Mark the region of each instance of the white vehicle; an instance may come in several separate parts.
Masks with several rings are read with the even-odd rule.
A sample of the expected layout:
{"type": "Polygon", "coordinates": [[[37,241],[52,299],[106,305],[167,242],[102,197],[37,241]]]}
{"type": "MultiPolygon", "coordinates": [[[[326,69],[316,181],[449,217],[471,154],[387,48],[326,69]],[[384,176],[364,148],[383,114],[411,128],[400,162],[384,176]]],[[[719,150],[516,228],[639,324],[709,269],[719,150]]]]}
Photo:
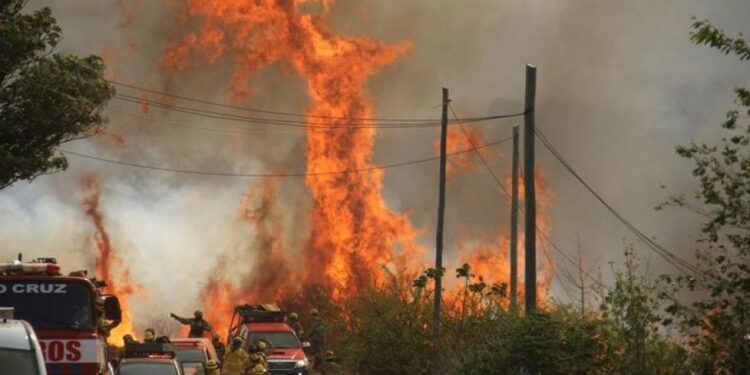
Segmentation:
{"type": "Polygon", "coordinates": [[[44,358],[37,337],[30,324],[22,320],[15,320],[7,317],[12,314],[12,309],[4,309],[0,308],[0,363],[2,363],[2,370],[3,374],[23,375],[47,375],[45,367],[44,358]]]}

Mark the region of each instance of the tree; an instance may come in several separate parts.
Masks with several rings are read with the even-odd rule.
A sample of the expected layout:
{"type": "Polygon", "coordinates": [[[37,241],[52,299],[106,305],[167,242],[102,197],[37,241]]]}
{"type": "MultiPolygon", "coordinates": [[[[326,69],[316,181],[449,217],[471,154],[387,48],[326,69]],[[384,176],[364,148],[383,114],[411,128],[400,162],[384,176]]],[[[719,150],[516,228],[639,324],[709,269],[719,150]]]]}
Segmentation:
{"type": "Polygon", "coordinates": [[[114,94],[114,89],[103,77],[105,68],[101,58],[93,55],[84,58],[54,52],[62,33],[48,7],[29,14],[20,13],[26,0],[9,0],[0,2],[0,189],[7,187],[19,180],[32,180],[37,176],[66,169],[68,165],[66,158],[54,149],[62,143],[96,134],[107,120],[101,114],[102,108],[114,94]]]}
{"type": "MultiPolygon", "coordinates": [[[[703,247],[695,253],[700,262],[700,272],[694,275],[666,279],[679,287],[686,287],[698,295],[696,302],[685,303],[673,297],[668,310],[676,319],[687,338],[694,355],[695,370],[701,373],[726,374],[750,373],[750,315],[750,148],[750,121],[746,119],[750,112],[750,92],[745,88],[735,88],[736,107],[728,112],[722,126],[725,135],[718,145],[699,144],[694,143],[676,148],[680,156],[692,160],[695,166],[692,172],[698,182],[699,188],[692,200],[682,196],[671,198],[671,203],[691,208],[706,218],[700,242],[703,247]]],[[[750,60],[750,49],[743,37],[731,38],[706,20],[695,20],[690,38],[694,43],[708,45],[726,54],[738,55],[741,61],[750,60]]]]}
{"type": "Polygon", "coordinates": [[[614,270],[615,277],[614,284],[605,290],[600,307],[603,321],[607,328],[605,332],[608,351],[606,356],[610,359],[606,373],[635,374],[689,374],[684,365],[686,354],[682,348],[668,341],[660,332],[661,324],[664,320],[661,313],[662,301],[658,298],[660,289],[657,283],[649,280],[639,272],[639,259],[632,245],[625,248],[625,270],[614,270]]]}

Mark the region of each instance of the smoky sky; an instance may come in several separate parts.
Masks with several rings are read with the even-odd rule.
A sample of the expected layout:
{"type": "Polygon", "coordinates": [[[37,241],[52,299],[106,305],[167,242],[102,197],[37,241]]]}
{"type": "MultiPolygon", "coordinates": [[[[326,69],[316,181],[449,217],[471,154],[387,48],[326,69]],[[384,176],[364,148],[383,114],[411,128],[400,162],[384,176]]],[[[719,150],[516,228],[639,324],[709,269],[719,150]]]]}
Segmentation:
{"type": "MultiPolygon", "coordinates": [[[[413,51],[376,75],[367,86],[379,117],[439,118],[440,87],[449,87],[453,106],[461,117],[520,112],[523,108],[524,66],[529,62],[538,67],[537,125],[584,179],[635,225],[670,250],[689,258],[701,223],[699,216],[678,208],[657,212],[652,208],[670,195],[695,191],[689,164],[674,153],[674,146],[696,140],[717,140],[722,114],[733,107],[733,87],[750,85],[748,65],[688,41],[691,17],[706,18],[733,35],[749,33],[750,4],[746,1],[620,1],[422,0],[388,1],[335,1],[331,13],[333,28],[345,35],[363,35],[389,43],[411,41],[413,51]]],[[[131,268],[132,278],[149,290],[148,296],[132,304],[137,317],[197,307],[201,283],[221,256],[251,250],[257,245],[251,229],[237,218],[242,194],[255,182],[251,179],[184,175],[110,165],[71,156],[68,171],[16,184],[0,193],[0,257],[10,260],[17,252],[63,258],[67,269],[93,266],[94,247],[89,240],[93,231],[80,206],[80,180],[89,173],[101,175],[102,207],[114,245],[131,268]],[[169,306],[145,307],[156,300],[167,300],[169,306]]],[[[171,1],[28,1],[28,10],[50,5],[64,32],[59,52],[104,55],[117,80],[198,98],[227,103],[232,59],[185,73],[164,73],[157,66],[166,48],[196,26],[182,21],[171,1]]],[[[185,169],[243,173],[304,171],[304,134],[288,129],[258,127],[179,114],[150,107],[149,116],[174,123],[255,132],[248,134],[209,132],[149,122],[111,112],[108,131],[124,136],[121,148],[104,136],[68,144],[62,148],[114,159],[185,169]]],[[[547,177],[554,201],[544,213],[549,219],[551,236],[561,249],[574,255],[578,236],[587,262],[600,264],[605,283],[611,275],[606,262],[619,262],[624,243],[635,241],[623,226],[570,177],[538,141],[537,164],[547,177]]],[[[446,228],[447,260],[455,264],[457,240],[507,231],[510,204],[481,165],[453,177],[448,184],[446,228]]],[[[392,209],[408,213],[421,234],[419,241],[432,253],[436,212],[438,163],[427,163],[387,170],[383,194],[392,209]]],[[[299,112],[308,104],[304,82],[285,64],[277,64],[252,77],[253,96],[239,104],[299,112]]],[[[375,162],[385,164],[433,156],[438,129],[381,130],[376,141],[375,162]]],[[[282,234],[287,249],[297,254],[305,244],[310,200],[303,178],[279,180],[279,211],[286,213],[282,234]]],[[[481,128],[485,143],[510,136],[512,125],[522,125],[521,118],[468,125],[481,128]]],[[[510,170],[510,143],[504,143],[486,152],[493,170],[504,180],[510,170]]],[[[653,273],[674,271],[646,248],[639,246],[653,273]]],[[[113,99],[109,108],[137,115],[138,106],[113,99]]],[[[237,261],[234,272],[245,273],[253,264],[237,261]]],[[[566,301],[557,282],[552,293],[566,301]]],[[[560,255],[552,253],[557,264],[564,265],[560,255]]],[[[119,87],[121,93],[138,94],[119,87]]]]}

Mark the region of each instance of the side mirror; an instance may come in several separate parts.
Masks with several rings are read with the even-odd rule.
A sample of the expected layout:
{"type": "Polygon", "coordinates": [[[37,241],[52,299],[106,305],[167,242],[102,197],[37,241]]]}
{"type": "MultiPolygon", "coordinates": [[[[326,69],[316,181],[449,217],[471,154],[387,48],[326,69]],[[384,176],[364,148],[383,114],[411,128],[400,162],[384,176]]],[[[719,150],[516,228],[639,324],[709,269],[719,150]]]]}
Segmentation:
{"type": "Polygon", "coordinates": [[[118,321],[122,319],[122,313],[120,305],[119,300],[116,296],[105,296],[104,303],[104,315],[105,319],[110,320],[118,321]]]}
{"type": "Polygon", "coordinates": [[[306,341],[305,341],[303,342],[302,343],[302,348],[311,348],[311,346],[310,342],[306,341]]]}

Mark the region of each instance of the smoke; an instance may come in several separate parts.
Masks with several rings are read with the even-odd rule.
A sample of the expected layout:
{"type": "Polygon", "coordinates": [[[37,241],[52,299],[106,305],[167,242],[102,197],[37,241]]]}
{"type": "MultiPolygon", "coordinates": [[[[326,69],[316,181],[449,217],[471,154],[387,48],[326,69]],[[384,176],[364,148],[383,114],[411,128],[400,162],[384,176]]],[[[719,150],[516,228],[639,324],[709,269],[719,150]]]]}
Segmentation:
{"type": "MultiPolygon", "coordinates": [[[[368,83],[378,117],[439,118],[440,87],[448,87],[457,113],[476,115],[517,112],[523,107],[523,70],[526,63],[538,65],[537,124],[581,175],[620,211],[666,247],[689,258],[694,239],[684,233],[698,233],[700,219],[678,209],[656,213],[652,207],[667,197],[660,184],[677,193],[693,191],[688,165],[673,153],[674,146],[695,139],[716,139],[716,124],[732,101],[731,88],[750,84],[745,66],[706,48],[690,45],[687,34],[691,16],[710,19],[728,31],[748,33],[746,22],[750,6],[741,0],[723,2],[721,7],[694,0],[668,4],[649,1],[611,2],[580,0],[563,2],[478,0],[470,2],[438,0],[331,2],[333,28],[347,35],[363,35],[392,44],[410,41],[411,53],[379,73],[368,83]]],[[[90,240],[94,234],[80,202],[80,180],[95,172],[102,184],[100,203],[112,242],[130,268],[132,280],[148,291],[149,298],[131,305],[138,330],[174,312],[185,314],[203,305],[201,290],[216,272],[247,272],[255,263],[248,253],[262,254],[261,236],[268,228],[251,225],[240,216],[243,196],[255,182],[249,179],[188,175],[115,166],[72,157],[69,171],[42,177],[30,184],[21,181],[0,194],[0,258],[11,259],[21,250],[28,256],[57,256],[66,270],[93,268],[96,250],[90,240]],[[223,259],[243,260],[227,268],[217,267],[223,259]]],[[[167,49],[197,27],[179,1],[98,2],[75,0],[60,2],[31,0],[27,9],[50,5],[63,30],[62,52],[107,54],[110,74],[121,81],[219,102],[230,100],[233,59],[218,60],[204,68],[182,73],[165,73],[159,66],[167,49]]],[[[105,136],[68,144],[64,148],[109,158],[182,169],[244,173],[305,170],[305,133],[271,127],[267,133],[220,133],[158,124],[111,112],[109,131],[124,138],[122,146],[105,136]]],[[[620,258],[623,238],[631,238],[621,225],[571,179],[538,143],[538,161],[557,197],[549,211],[553,239],[573,256],[575,234],[580,234],[585,257],[603,262],[620,258]]],[[[446,226],[447,259],[451,267],[460,261],[461,238],[500,238],[498,230],[506,230],[509,216],[508,199],[500,193],[481,165],[456,175],[449,181],[446,226]]],[[[437,194],[437,166],[437,162],[387,170],[382,193],[390,209],[408,214],[413,226],[421,230],[418,243],[432,250],[437,194]]],[[[309,239],[310,194],[303,179],[292,178],[276,182],[275,207],[281,211],[278,238],[292,260],[299,259],[309,239]]],[[[251,80],[252,93],[240,104],[299,112],[309,104],[305,84],[288,64],[280,63],[258,72],[251,80]]],[[[379,164],[433,156],[438,129],[381,130],[376,137],[374,159],[379,164]]],[[[177,124],[255,132],[266,128],[175,113],[151,106],[147,116],[177,124]]],[[[511,171],[509,142],[484,151],[501,179],[511,171]]],[[[508,137],[517,118],[479,125],[484,143],[508,137]]],[[[110,108],[137,115],[140,106],[113,99],[110,108]]],[[[654,272],[670,270],[659,258],[652,257],[654,272]]],[[[137,92],[119,87],[118,92],[138,96],[137,92]]],[[[322,12],[313,3],[308,12],[322,12]]]]}

